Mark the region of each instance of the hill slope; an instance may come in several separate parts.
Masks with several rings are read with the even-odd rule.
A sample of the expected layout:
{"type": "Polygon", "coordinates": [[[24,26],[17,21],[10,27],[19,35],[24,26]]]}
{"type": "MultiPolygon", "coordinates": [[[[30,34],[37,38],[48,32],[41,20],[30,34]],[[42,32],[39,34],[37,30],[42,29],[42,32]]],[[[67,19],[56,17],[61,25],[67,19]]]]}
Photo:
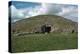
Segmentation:
{"type": "Polygon", "coordinates": [[[12,23],[11,27],[12,25],[11,29],[12,27],[12,31],[21,32],[30,32],[39,31],[41,26],[45,24],[50,24],[52,29],[52,31],[64,31],[62,32],[67,31],[72,31],[74,29],[76,32],[77,30],[78,25],[77,22],[74,22],[70,20],[64,18],[60,16],[52,15],[38,15],[40,16],[36,16],[28,18],[18,21],[14,23],[12,23]]]}

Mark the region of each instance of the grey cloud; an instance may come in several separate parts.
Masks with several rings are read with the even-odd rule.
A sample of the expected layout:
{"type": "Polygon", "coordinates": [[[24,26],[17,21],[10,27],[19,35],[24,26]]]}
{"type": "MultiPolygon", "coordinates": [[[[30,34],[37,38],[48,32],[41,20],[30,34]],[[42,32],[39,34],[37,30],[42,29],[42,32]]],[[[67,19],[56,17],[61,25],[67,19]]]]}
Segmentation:
{"type": "MultiPolygon", "coordinates": [[[[11,19],[14,21],[25,18],[25,16],[28,17],[33,16],[34,14],[34,16],[38,14],[42,14],[42,12],[45,13],[42,11],[45,7],[46,10],[45,14],[56,15],[62,16],[68,19],[72,20],[76,22],[78,21],[78,7],[76,5],[72,5],[60,4],[50,4],[46,3],[45,6],[46,7],[38,6],[37,6],[34,8],[30,7],[30,8],[21,9],[17,9],[14,7],[10,7],[14,9],[11,11],[12,13],[12,18],[13,18],[15,19],[11,19]],[[42,9],[41,10],[41,8],[42,8],[42,9]],[[18,19],[17,20],[17,18],[18,18],[18,19]]],[[[44,9],[44,11],[45,11],[45,10],[44,9]]]]}

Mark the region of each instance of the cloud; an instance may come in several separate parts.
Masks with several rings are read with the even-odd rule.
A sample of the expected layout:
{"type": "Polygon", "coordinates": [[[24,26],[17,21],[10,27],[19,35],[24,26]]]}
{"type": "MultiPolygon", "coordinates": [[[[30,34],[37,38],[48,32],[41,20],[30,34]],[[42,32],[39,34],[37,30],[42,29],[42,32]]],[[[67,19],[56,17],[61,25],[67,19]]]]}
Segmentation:
{"type": "Polygon", "coordinates": [[[46,12],[44,13],[51,14],[56,14],[61,11],[61,9],[60,5],[50,4],[46,3],[42,3],[42,8],[45,8],[46,10],[46,12]]]}
{"type": "Polygon", "coordinates": [[[55,5],[51,4],[41,3],[42,4],[34,7],[30,7],[23,9],[23,8],[19,11],[23,12],[24,16],[25,14],[25,18],[26,18],[39,15],[48,14],[53,14],[51,15],[55,14],[55,15],[62,10],[61,9],[59,6],[60,5],[55,5]]]}
{"type": "Polygon", "coordinates": [[[24,14],[24,18],[26,18],[39,15],[41,14],[41,15],[46,13],[45,9],[40,5],[39,6],[31,7],[30,7],[23,9],[24,8],[20,9],[19,10],[24,14]]]}
{"type": "Polygon", "coordinates": [[[78,20],[78,8],[73,5],[67,5],[63,4],[65,5],[57,4],[53,4],[45,3],[41,3],[41,5],[37,5],[34,7],[32,6],[24,8],[17,9],[16,7],[12,5],[10,8],[11,8],[11,16],[14,22],[15,21],[22,19],[27,18],[34,16],[41,15],[45,14],[56,15],[62,16],[73,21],[77,22],[78,20]]]}
{"type": "Polygon", "coordinates": [[[45,14],[57,15],[62,16],[73,21],[77,22],[78,20],[78,7],[75,5],[70,5],[66,4],[68,5],[64,4],[65,5],[59,4],[54,4],[42,3],[42,9],[43,7],[46,11],[45,10],[45,14]]]}
{"type": "Polygon", "coordinates": [[[77,22],[78,20],[78,8],[73,7],[75,6],[71,6],[69,7],[65,8],[67,7],[62,7],[62,11],[57,14],[61,16],[62,16],[73,21],[77,22]]]}
{"type": "Polygon", "coordinates": [[[26,17],[28,16],[32,17],[31,16],[41,15],[46,14],[53,14],[51,15],[55,14],[55,15],[62,10],[61,9],[59,6],[60,5],[55,5],[51,4],[41,3],[41,5],[37,6],[36,6],[33,8],[31,7],[27,9],[24,9],[27,11],[24,12],[26,16],[26,17]],[[25,12],[26,12],[27,13],[25,13],[25,12]],[[27,14],[28,15],[26,15],[26,14],[27,14]]]}
{"type": "Polygon", "coordinates": [[[16,10],[15,6],[11,5],[10,7],[11,11],[11,16],[12,22],[14,22],[18,20],[19,20],[24,17],[24,14],[17,9],[16,10]]]}

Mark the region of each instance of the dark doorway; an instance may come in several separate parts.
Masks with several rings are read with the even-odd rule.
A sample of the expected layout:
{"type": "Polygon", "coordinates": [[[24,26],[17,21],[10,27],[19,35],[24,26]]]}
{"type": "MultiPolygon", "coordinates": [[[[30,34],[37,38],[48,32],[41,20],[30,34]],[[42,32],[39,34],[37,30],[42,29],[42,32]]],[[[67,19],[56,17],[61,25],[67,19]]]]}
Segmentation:
{"type": "Polygon", "coordinates": [[[51,27],[49,26],[45,28],[45,32],[50,33],[51,29],[51,27]]]}
{"type": "Polygon", "coordinates": [[[43,25],[41,28],[42,33],[46,33],[44,32],[50,33],[51,29],[51,26],[46,25],[48,26],[44,25],[43,25]]]}

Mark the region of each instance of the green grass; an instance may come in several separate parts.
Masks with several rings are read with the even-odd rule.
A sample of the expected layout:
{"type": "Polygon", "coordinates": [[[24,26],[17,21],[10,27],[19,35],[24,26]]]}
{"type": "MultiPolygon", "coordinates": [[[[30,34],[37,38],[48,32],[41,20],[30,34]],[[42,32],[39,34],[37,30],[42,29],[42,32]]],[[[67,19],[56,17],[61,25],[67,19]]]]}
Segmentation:
{"type": "Polygon", "coordinates": [[[71,49],[76,49],[78,46],[77,40],[78,38],[77,33],[50,33],[48,34],[30,34],[22,36],[12,36],[12,52],[24,52],[37,51],[51,50],[58,50],[71,49]]]}

